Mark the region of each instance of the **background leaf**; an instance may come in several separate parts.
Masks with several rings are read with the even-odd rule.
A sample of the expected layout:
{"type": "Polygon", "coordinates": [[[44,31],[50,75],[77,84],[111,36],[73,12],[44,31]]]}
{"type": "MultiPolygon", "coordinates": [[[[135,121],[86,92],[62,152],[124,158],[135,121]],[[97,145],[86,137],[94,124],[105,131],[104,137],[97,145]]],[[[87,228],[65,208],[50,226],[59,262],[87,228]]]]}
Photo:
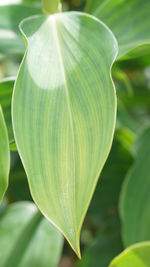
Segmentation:
{"type": "Polygon", "coordinates": [[[9,169],[10,161],[9,146],[7,130],[5,123],[4,117],[2,112],[1,105],[0,108],[0,203],[6,190],[8,185],[8,181],[9,169]]]}
{"type": "Polygon", "coordinates": [[[21,20],[27,17],[41,13],[40,9],[34,7],[19,5],[2,5],[4,6],[0,6],[0,54],[23,54],[24,52],[24,46],[22,37],[19,31],[19,26],[18,26],[21,20]]]}
{"type": "Polygon", "coordinates": [[[11,152],[11,166],[9,178],[9,184],[6,195],[9,200],[10,201],[12,202],[24,200],[28,200],[32,201],[31,195],[30,193],[26,175],[20,159],[17,152],[11,152]]]}
{"type": "Polygon", "coordinates": [[[61,235],[54,226],[51,225],[37,210],[36,206],[29,202],[17,202],[19,203],[12,204],[5,210],[1,216],[0,225],[0,250],[1,252],[0,257],[1,267],[8,266],[24,267],[29,266],[35,267],[37,266],[48,267],[46,266],[56,267],[58,263],[60,256],[62,248],[63,240],[61,235]]]}
{"type": "Polygon", "coordinates": [[[98,182],[93,198],[86,217],[84,227],[81,236],[81,242],[84,248],[82,260],[78,263],[80,267],[88,267],[99,265],[104,267],[108,267],[109,262],[119,253],[121,252],[122,248],[120,225],[120,221],[118,217],[118,204],[120,189],[126,173],[129,168],[132,164],[133,158],[131,154],[129,145],[126,145],[128,136],[126,133],[126,138],[120,138],[120,130],[115,131],[115,136],[110,154],[104,167],[101,174],[101,178],[98,182]]]}
{"type": "Polygon", "coordinates": [[[10,143],[11,142],[14,140],[12,128],[11,117],[11,104],[12,94],[14,82],[14,78],[8,78],[6,79],[2,79],[4,80],[0,81],[0,103],[2,107],[4,114],[5,119],[8,131],[9,139],[10,143]]]}
{"type": "Polygon", "coordinates": [[[117,54],[117,43],[109,29],[107,28],[93,17],[81,13],[71,12],[69,13],[58,14],[48,17],[40,16],[25,20],[22,24],[22,28],[28,39],[28,49],[24,58],[17,80],[13,98],[13,123],[16,141],[29,181],[30,189],[34,200],[40,209],[63,233],[75,251],[80,257],[79,240],[79,236],[82,224],[100,173],[108,155],[112,141],[115,123],[116,109],[116,101],[113,83],[110,74],[111,65],[117,54]],[[89,35],[91,36],[90,42],[89,35]]]}
{"type": "Polygon", "coordinates": [[[122,251],[122,245],[120,231],[120,222],[118,218],[118,216],[113,216],[103,227],[99,232],[99,234],[97,234],[97,237],[93,245],[87,249],[82,259],[77,266],[80,267],[86,267],[97,266],[97,264],[100,266],[107,267],[111,259],[115,256],[122,251]]]}
{"type": "MultiPolygon", "coordinates": [[[[132,50],[139,46],[148,44],[147,49],[150,54],[150,34],[149,30],[150,24],[150,18],[149,14],[150,8],[150,0],[134,0],[130,1],[122,0],[103,0],[105,1],[93,0],[94,1],[89,0],[85,11],[92,14],[97,17],[105,23],[112,31],[115,35],[119,45],[119,51],[118,58],[122,57],[132,50]]],[[[145,53],[145,47],[143,48],[138,48],[138,50],[133,51],[131,55],[132,57],[143,52],[145,53]]]]}
{"type": "Polygon", "coordinates": [[[125,141],[119,140],[118,136],[119,138],[120,131],[118,130],[115,134],[115,138],[113,143],[112,148],[107,161],[103,169],[101,174],[101,178],[98,182],[88,213],[90,215],[97,213],[101,216],[107,213],[107,214],[112,212],[115,210],[117,210],[118,204],[119,195],[122,183],[127,172],[133,161],[133,158],[130,151],[129,147],[126,146],[127,134],[125,141]]]}
{"type": "Polygon", "coordinates": [[[139,243],[128,248],[113,260],[109,266],[110,267],[145,267],[149,267],[150,259],[150,252],[149,254],[150,248],[150,242],[142,242],[144,243],[139,243]]]}
{"type": "Polygon", "coordinates": [[[149,212],[150,206],[150,197],[149,193],[150,183],[150,163],[149,165],[150,157],[150,146],[149,142],[150,136],[150,128],[148,128],[141,136],[137,141],[137,143],[135,146],[135,150],[137,155],[136,160],[133,166],[129,172],[124,182],[121,194],[120,205],[120,212],[122,223],[123,238],[125,246],[126,246],[142,241],[150,240],[150,232],[149,228],[150,220],[150,216],[149,212]]]}

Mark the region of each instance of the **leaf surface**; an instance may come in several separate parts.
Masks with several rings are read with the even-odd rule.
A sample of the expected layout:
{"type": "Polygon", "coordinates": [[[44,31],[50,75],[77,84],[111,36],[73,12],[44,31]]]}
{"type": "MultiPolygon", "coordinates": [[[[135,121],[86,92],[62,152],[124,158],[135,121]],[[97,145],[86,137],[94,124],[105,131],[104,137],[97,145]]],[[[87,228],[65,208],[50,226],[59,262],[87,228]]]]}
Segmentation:
{"type": "Polygon", "coordinates": [[[9,173],[10,159],[9,148],[9,144],[7,130],[3,114],[1,107],[0,105],[0,202],[1,202],[8,185],[8,177],[9,173]]]}
{"type": "Polygon", "coordinates": [[[91,16],[76,12],[72,12],[47,16],[38,16],[25,20],[22,24],[22,31],[28,42],[28,47],[22,63],[15,87],[13,98],[13,123],[15,138],[28,178],[31,192],[34,200],[44,215],[58,227],[62,232],[80,258],[79,237],[82,224],[100,173],[108,155],[111,146],[115,124],[116,112],[116,100],[114,88],[110,73],[111,66],[117,55],[117,44],[113,35],[105,25],[101,23],[95,18],[91,16]]]}
{"type": "Polygon", "coordinates": [[[37,210],[36,206],[31,202],[17,202],[19,203],[12,204],[5,210],[1,216],[0,225],[0,250],[1,252],[0,257],[1,267],[9,267],[13,266],[18,267],[23,267],[30,266],[34,267],[38,266],[47,267],[47,266],[56,267],[58,263],[60,256],[62,248],[63,243],[63,239],[61,235],[55,227],[48,222],[37,210]]]}
{"type": "MultiPolygon", "coordinates": [[[[123,56],[130,52],[134,49],[137,48],[132,55],[133,56],[140,52],[141,53],[142,48],[138,47],[143,45],[148,45],[148,50],[150,53],[150,30],[149,32],[150,24],[150,15],[149,17],[150,9],[150,0],[134,0],[130,1],[122,0],[106,0],[102,1],[96,0],[88,0],[87,3],[86,12],[90,13],[97,17],[105,23],[112,31],[115,35],[119,45],[119,51],[118,58],[123,56]]],[[[145,50],[145,46],[144,47],[143,51],[145,50]]]]}
{"type": "Polygon", "coordinates": [[[149,267],[150,259],[150,252],[149,254],[150,248],[150,242],[141,242],[130,247],[125,250],[110,263],[109,267],[149,267]]]}

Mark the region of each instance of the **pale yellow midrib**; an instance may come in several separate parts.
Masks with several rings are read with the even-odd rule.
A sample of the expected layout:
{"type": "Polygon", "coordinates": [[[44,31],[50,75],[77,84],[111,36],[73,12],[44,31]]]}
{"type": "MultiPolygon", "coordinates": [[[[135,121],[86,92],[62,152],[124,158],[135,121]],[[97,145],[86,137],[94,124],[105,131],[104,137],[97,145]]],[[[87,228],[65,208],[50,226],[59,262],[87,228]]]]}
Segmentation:
{"type": "MultiPolygon", "coordinates": [[[[74,197],[74,212],[72,209],[71,212],[74,219],[75,216],[74,215],[76,210],[75,193],[75,148],[74,143],[75,145],[74,133],[74,129],[73,125],[72,114],[70,106],[69,95],[69,90],[68,88],[66,75],[65,70],[64,64],[61,51],[59,36],[56,23],[57,17],[56,17],[57,15],[54,16],[51,17],[51,18],[53,26],[53,31],[56,42],[57,52],[58,50],[58,55],[62,72],[64,80],[65,81],[64,86],[66,90],[66,96],[68,108],[70,121],[72,136],[73,142],[73,149],[74,167],[74,191],[73,189],[74,197]]],[[[77,229],[76,226],[76,222],[73,218],[75,229],[77,229]]]]}

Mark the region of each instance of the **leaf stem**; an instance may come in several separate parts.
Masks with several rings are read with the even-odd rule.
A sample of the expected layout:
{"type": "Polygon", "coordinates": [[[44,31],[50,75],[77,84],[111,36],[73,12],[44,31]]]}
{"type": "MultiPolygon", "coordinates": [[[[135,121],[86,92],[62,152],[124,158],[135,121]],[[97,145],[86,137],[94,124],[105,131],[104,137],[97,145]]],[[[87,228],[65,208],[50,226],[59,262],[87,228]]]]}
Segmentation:
{"type": "Polygon", "coordinates": [[[61,12],[62,10],[61,0],[42,0],[43,8],[43,12],[46,14],[52,14],[61,12]]]}

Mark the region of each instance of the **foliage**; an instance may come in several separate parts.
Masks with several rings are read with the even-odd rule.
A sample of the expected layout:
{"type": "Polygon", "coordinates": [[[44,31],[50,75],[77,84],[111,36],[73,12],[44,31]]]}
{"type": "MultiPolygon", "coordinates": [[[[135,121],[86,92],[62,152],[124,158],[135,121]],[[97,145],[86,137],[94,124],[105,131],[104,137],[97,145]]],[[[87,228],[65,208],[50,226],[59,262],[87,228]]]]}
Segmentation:
{"type": "Polygon", "coordinates": [[[150,234],[149,229],[150,218],[149,214],[150,206],[149,190],[150,186],[149,172],[150,147],[149,143],[150,135],[150,57],[150,35],[149,31],[150,21],[150,1],[134,0],[130,1],[120,0],[63,0],[11,0],[0,3],[0,202],[0,267],[25,267],[29,266],[50,267],[63,266],[94,267],[98,266],[105,267],[149,267],[150,234]],[[63,235],[67,241],[63,242],[63,235]]]}

